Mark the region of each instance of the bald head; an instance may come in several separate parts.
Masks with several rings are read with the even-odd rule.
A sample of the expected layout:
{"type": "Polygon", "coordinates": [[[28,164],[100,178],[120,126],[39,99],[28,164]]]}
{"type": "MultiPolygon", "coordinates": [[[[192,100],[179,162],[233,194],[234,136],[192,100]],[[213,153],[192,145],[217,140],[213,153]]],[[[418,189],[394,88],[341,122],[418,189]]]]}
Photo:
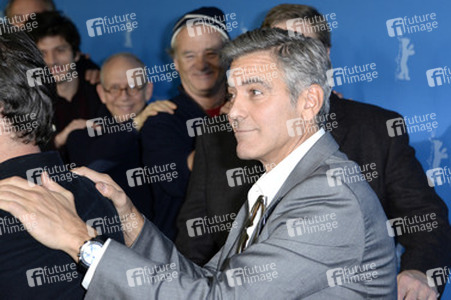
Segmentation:
{"type": "Polygon", "coordinates": [[[108,58],[103,64],[101,70],[101,83],[97,87],[97,91],[101,100],[106,106],[110,113],[117,116],[126,116],[132,114],[137,115],[144,107],[147,101],[151,98],[153,86],[152,83],[146,83],[146,80],[140,81],[143,83],[137,85],[129,86],[129,82],[127,76],[127,71],[138,68],[145,68],[144,63],[138,58],[132,54],[128,53],[119,53],[108,58]]]}

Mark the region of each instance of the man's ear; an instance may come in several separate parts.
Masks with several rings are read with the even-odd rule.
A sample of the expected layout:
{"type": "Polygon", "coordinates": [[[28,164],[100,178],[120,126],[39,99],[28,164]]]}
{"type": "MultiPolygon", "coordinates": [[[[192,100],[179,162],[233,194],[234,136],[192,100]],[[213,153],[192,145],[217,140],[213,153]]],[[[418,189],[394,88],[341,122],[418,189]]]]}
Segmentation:
{"type": "Polygon", "coordinates": [[[106,102],[106,97],[105,92],[101,84],[102,83],[98,83],[96,86],[96,90],[102,103],[105,104],[106,102]]]}
{"type": "Polygon", "coordinates": [[[322,88],[317,84],[313,84],[308,88],[302,92],[298,100],[298,110],[305,121],[309,120],[313,120],[320,110],[323,104],[324,100],[324,92],[322,88]]]}
{"type": "Polygon", "coordinates": [[[149,82],[148,82],[145,88],[144,94],[146,102],[150,100],[152,96],[153,92],[153,83],[149,82]]]}

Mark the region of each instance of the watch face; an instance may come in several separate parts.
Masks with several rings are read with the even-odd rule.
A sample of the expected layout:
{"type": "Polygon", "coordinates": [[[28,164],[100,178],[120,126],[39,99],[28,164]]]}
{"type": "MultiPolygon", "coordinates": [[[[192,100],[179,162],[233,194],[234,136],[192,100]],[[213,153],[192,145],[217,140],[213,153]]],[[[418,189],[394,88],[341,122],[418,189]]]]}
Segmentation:
{"type": "Polygon", "coordinates": [[[93,262],[100,252],[101,249],[103,245],[99,242],[95,241],[91,241],[87,243],[82,247],[81,252],[80,259],[88,266],[92,265],[93,262]]]}

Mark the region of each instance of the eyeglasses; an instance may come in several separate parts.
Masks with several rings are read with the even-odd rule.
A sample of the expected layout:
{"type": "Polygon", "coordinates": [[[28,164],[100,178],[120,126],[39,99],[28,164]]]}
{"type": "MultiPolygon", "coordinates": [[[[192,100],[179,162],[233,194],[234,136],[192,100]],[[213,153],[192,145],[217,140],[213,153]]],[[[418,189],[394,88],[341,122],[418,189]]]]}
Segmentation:
{"type": "MultiPolygon", "coordinates": [[[[266,196],[260,195],[255,203],[252,208],[249,216],[245,224],[239,240],[238,248],[237,249],[237,253],[241,253],[245,250],[249,236],[247,233],[247,229],[252,226],[257,215],[257,212],[260,211],[260,218],[262,217],[265,211],[265,200],[266,196]]],[[[254,234],[253,240],[248,244],[252,244],[255,240],[258,234],[254,234]]]]}
{"type": "Polygon", "coordinates": [[[104,91],[110,94],[114,97],[121,95],[122,91],[124,91],[130,96],[134,96],[138,94],[146,85],[144,84],[137,87],[132,87],[128,86],[124,88],[122,88],[115,86],[109,89],[107,89],[104,87],[103,86],[104,91]]]}

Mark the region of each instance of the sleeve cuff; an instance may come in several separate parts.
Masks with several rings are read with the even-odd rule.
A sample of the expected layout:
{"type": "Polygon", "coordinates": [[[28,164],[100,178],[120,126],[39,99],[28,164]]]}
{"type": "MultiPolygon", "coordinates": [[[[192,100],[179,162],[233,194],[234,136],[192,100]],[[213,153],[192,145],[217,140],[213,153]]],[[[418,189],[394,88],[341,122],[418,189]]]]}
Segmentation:
{"type": "Polygon", "coordinates": [[[96,269],[99,263],[105,252],[111,241],[111,239],[108,239],[105,243],[101,250],[100,250],[99,254],[95,259],[90,267],[88,268],[87,273],[86,273],[82,282],[82,286],[87,290],[89,286],[94,275],[96,269]]]}

